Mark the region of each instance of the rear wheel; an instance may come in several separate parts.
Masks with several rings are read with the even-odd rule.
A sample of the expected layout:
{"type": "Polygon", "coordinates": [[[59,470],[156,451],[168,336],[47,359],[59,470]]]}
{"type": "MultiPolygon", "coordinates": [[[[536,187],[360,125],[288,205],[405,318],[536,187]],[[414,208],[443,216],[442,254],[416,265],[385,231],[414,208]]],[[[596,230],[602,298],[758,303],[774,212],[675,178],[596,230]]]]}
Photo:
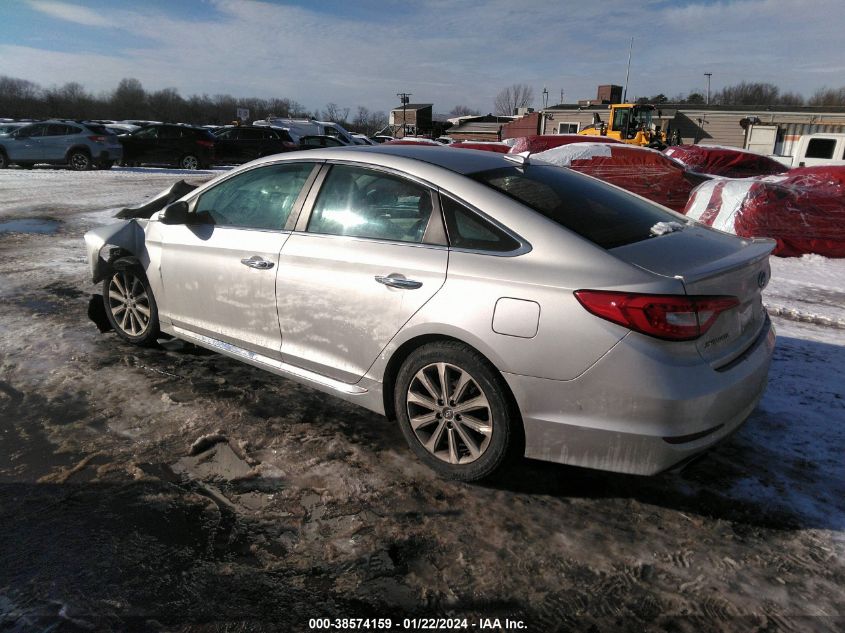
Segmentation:
{"type": "Polygon", "coordinates": [[[92,165],[90,156],[85,152],[77,150],[77,151],[72,152],[68,158],[68,163],[73,170],[78,171],[85,171],[91,169],[91,165],[92,165]]]}
{"type": "Polygon", "coordinates": [[[194,155],[189,154],[181,158],[179,165],[182,169],[191,170],[195,170],[199,169],[200,163],[198,158],[194,155]]]}
{"type": "Polygon", "coordinates": [[[112,168],[114,164],[114,161],[103,161],[98,164],[98,168],[100,169],[107,170],[112,168]]]}
{"type": "Polygon", "coordinates": [[[135,260],[125,258],[114,261],[111,273],[103,282],[103,298],[107,317],[119,337],[130,343],[141,346],[146,346],[154,344],[159,334],[159,325],[156,302],[143,269],[135,260]]]}
{"type": "Polygon", "coordinates": [[[8,167],[9,163],[7,158],[4,152],[0,151],[0,169],[4,169],[8,167]]]}
{"type": "Polygon", "coordinates": [[[466,345],[456,342],[442,342],[425,345],[412,352],[402,365],[397,375],[394,397],[395,409],[402,432],[414,453],[433,470],[445,478],[467,481],[475,481],[489,476],[504,463],[512,446],[518,417],[510,403],[500,376],[485,358],[466,345]]]}

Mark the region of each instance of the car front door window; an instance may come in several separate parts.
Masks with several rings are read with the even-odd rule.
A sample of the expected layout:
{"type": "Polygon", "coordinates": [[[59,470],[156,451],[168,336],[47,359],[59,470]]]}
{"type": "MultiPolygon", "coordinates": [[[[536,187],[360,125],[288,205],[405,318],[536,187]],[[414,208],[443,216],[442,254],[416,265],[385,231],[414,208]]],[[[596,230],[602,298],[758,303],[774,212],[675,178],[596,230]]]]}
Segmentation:
{"type": "Polygon", "coordinates": [[[312,163],[294,163],[283,165],[272,165],[251,170],[223,182],[204,193],[199,197],[194,211],[199,221],[219,225],[262,230],[280,230],[284,228],[294,204],[313,167],[312,163]]]}

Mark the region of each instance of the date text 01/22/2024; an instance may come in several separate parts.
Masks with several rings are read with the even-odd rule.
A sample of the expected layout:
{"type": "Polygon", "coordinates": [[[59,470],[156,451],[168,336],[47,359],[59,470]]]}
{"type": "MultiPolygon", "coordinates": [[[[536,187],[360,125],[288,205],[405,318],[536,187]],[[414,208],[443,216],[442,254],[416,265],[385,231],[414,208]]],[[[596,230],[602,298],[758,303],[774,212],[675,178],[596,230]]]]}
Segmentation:
{"type": "Polygon", "coordinates": [[[308,624],[309,630],[340,631],[351,630],[414,631],[467,630],[471,629],[484,630],[527,630],[527,625],[521,619],[499,618],[481,618],[477,621],[472,621],[467,618],[407,618],[395,621],[390,618],[310,618],[308,624]]]}

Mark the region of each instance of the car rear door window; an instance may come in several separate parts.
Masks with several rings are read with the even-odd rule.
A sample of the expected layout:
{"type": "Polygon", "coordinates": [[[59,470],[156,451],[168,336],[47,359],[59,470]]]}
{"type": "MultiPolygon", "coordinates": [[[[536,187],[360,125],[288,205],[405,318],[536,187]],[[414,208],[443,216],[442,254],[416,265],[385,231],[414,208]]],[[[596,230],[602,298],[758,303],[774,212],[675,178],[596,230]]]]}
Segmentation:
{"type": "Polygon", "coordinates": [[[250,141],[261,140],[262,136],[262,132],[260,130],[248,129],[242,129],[240,137],[241,139],[250,141]]]}
{"type": "Polygon", "coordinates": [[[652,238],[651,228],[659,222],[682,221],[678,216],[659,206],[597,180],[556,166],[534,164],[520,167],[507,167],[471,174],[471,178],[492,188],[523,204],[558,224],[607,249],[652,238]]]}
{"type": "Polygon", "coordinates": [[[422,242],[432,211],[432,197],[429,189],[406,179],[379,171],[343,165],[334,165],[322,185],[307,227],[307,232],[417,243],[422,242]]]}
{"type": "Polygon", "coordinates": [[[441,204],[446,222],[450,246],[456,248],[494,252],[509,252],[520,248],[520,242],[503,230],[462,204],[445,195],[441,195],[441,204]]]}
{"type": "Polygon", "coordinates": [[[200,195],[194,211],[199,220],[217,225],[264,230],[282,230],[285,225],[296,200],[313,167],[313,163],[294,163],[283,165],[271,165],[247,171],[224,181],[200,195]]]}

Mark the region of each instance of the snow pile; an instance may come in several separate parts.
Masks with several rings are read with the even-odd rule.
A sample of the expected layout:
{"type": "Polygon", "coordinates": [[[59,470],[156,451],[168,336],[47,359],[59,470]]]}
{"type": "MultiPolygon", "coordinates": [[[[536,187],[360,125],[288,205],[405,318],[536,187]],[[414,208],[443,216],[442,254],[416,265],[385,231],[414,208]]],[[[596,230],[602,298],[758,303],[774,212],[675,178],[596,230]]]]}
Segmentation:
{"type": "Polygon", "coordinates": [[[776,254],[782,256],[798,256],[808,253],[815,253],[831,257],[845,257],[845,166],[818,166],[790,170],[787,174],[735,181],[719,180],[703,183],[693,193],[684,210],[685,214],[707,225],[745,237],[770,237],[777,241],[776,254]]]}

